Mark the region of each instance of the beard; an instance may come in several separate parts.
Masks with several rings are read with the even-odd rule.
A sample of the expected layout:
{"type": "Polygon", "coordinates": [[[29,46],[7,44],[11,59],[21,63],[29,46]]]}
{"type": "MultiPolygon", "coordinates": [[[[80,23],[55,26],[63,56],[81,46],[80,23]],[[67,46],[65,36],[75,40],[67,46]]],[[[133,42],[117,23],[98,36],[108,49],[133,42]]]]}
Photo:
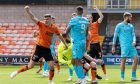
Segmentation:
{"type": "Polygon", "coordinates": [[[132,21],[128,20],[127,23],[130,23],[132,21]]]}
{"type": "Polygon", "coordinates": [[[132,22],[128,19],[127,22],[128,23],[132,22]]]}

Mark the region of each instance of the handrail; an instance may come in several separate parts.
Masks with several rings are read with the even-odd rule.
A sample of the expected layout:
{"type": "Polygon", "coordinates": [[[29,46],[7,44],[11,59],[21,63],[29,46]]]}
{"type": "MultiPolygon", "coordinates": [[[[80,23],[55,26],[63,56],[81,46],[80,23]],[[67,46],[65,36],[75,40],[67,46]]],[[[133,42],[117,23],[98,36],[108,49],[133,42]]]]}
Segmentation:
{"type": "Polygon", "coordinates": [[[89,2],[87,3],[88,9],[92,9],[95,5],[99,7],[97,8],[106,9],[140,9],[140,5],[138,4],[140,4],[140,0],[86,0],[89,2]]]}

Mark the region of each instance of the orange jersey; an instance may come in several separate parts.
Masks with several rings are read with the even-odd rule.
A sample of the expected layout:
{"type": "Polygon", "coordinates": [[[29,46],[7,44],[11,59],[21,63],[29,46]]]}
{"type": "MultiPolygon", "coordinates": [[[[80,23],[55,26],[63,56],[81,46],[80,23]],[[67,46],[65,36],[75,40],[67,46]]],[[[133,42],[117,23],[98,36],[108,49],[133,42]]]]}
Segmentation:
{"type": "Polygon", "coordinates": [[[55,32],[56,35],[60,35],[60,33],[57,27],[57,25],[56,27],[53,23],[51,26],[47,26],[44,21],[39,21],[37,25],[39,26],[39,30],[37,43],[38,45],[48,48],[50,48],[50,46],[52,42],[52,37],[55,32]]]}
{"type": "Polygon", "coordinates": [[[89,33],[86,39],[86,50],[89,50],[90,44],[90,36],[89,33]]]}
{"type": "Polygon", "coordinates": [[[100,42],[99,31],[99,25],[100,25],[97,20],[96,22],[90,23],[89,30],[90,37],[90,41],[91,43],[100,42]]]}

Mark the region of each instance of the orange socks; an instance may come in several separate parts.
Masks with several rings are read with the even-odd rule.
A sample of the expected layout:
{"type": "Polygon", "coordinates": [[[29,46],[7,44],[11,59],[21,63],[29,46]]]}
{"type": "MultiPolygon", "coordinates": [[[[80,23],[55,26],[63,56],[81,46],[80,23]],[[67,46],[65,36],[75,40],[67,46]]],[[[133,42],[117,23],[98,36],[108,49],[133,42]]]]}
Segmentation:
{"type": "Polygon", "coordinates": [[[54,63],[56,63],[56,68],[59,72],[60,70],[60,66],[58,61],[54,63]]]}
{"type": "Polygon", "coordinates": [[[54,76],[54,70],[49,70],[49,80],[52,80],[54,76]]]}
{"type": "Polygon", "coordinates": [[[88,71],[88,69],[84,68],[84,74],[85,76],[88,71]]]}
{"type": "Polygon", "coordinates": [[[43,61],[40,61],[39,64],[39,65],[42,70],[43,65],[43,61]]]}
{"type": "Polygon", "coordinates": [[[102,65],[101,65],[103,73],[106,74],[106,65],[104,64],[102,65]]]}
{"type": "Polygon", "coordinates": [[[91,71],[92,81],[96,80],[96,68],[92,68],[91,71]]]}
{"type": "Polygon", "coordinates": [[[28,66],[26,65],[23,66],[16,72],[20,73],[25,71],[28,70],[28,66]]]}

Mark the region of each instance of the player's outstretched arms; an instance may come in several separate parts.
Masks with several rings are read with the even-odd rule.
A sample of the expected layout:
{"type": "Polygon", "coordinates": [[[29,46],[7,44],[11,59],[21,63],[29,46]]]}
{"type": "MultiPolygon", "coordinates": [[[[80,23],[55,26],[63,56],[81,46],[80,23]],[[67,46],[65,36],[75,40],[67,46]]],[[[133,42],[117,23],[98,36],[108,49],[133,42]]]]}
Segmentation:
{"type": "Polygon", "coordinates": [[[37,24],[39,22],[38,17],[37,19],[31,11],[29,6],[25,6],[24,8],[27,14],[30,18],[31,20],[37,24]]]}

